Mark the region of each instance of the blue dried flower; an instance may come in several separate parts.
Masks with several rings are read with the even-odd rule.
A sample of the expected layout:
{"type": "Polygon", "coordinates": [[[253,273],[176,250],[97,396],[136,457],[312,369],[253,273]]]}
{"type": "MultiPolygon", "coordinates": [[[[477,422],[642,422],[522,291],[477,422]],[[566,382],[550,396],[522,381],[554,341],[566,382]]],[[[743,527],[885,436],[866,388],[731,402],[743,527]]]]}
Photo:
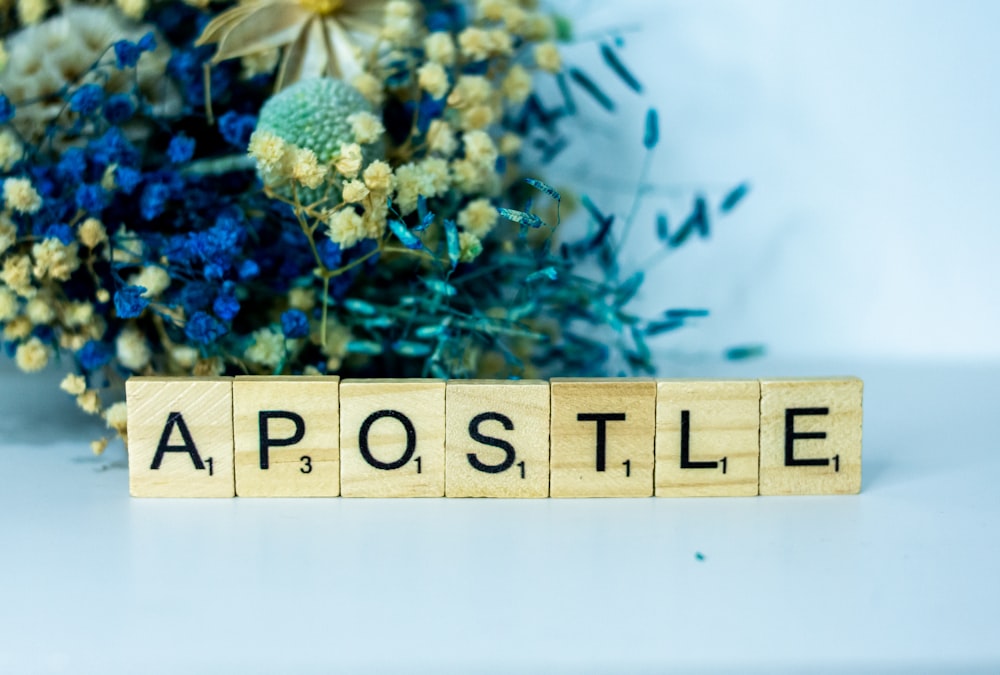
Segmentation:
{"type": "Polygon", "coordinates": [[[77,355],[81,368],[87,371],[93,371],[103,366],[109,362],[113,354],[109,345],[95,340],[90,340],[81,348],[77,355]]]}
{"type": "Polygon", "coordinates": [[[317,246],[320,257],[323,264],[327,269],[337,269],[342,263],[343,256],[341,247],[336,243],[328,239],[324,239],[317,246]]]}
{"type": "Polygon", "coordinates": [[[281,315],[281,324],[283,334],[288,338],[293,339],[306,337],[309,333],[309,323],[308,318],[305,313],[298,309],[292,309],[285,312],[281,315]]]}
{"type": "Polygon", "coordinates": [[[119,167],[114,171],[115,183],[122,192],[127,195],[131,194],[141,181],[142,175],[140,171],[127,167],[119,167]]]}
{"type": "Polygon", "coordinates": [[[224,140],[236,147],[242,149],[246,149],[251,135],[257,122],[257,118],[253,115],[241,114],[233,111],[229,111],[221,116],[218,121],[219,125],[219,130],[224,140]]]}
{"type": "Polygon", "coordinates": [[[142,217],[146,220],[152,220],[163,214],[166,207],[166,203],[170,196],[170,191],[169,186],[163,183],[153,183],[146,186],[140,198],[140,210],[142,217]]]}
{"type": "Polygon", "coordinates": [[[104,91],[100,85],[90,83],[82,86],[75,91],[70,98],[69,105],[71,110],[84,116],[89,116],[96,112],[102,105],[104,98],[104,91]]]}
{"type": "Polygon", "coordinates": [[[44,238],[49,239],[53,238],[58,240],[63,244],[67,246],[73,242],[75,238],[72,229],[67,225],[63,223],[57,223],[59,224],[50,225],[45,231],[44,238]]]}
{"type": "Polygon", "coordinates": [[[130,143],[121,130],[117,127],[111,127],[104,135],[88,144],[88,148],[95,163],[102,168],[115,164],[129,166],[136,166],[139,162],[139,154],[135,147],[130,143]]]}
{"type": "Polygon", "coordinates": [[[239,302],[233,295],[224,293],[216,298],[213,304],[213,312],[221,319],[225,321],[232,321],[238,313],[241,307],[239,302]]]}
{"type": "Polygon", "coordinates": [[[136,66],[141,55],[142,51],[138,45],[128,40],[120,40],[114,43],[113,48],[116,60],[116,64],[119,69],[131,68],[136,66]]]}
{"type": "Polygon", "coordinates": [[[179,164],[189,161],[193,156],[196,144],[195,140],[181,133],[171,139],[170,143],[167,150],[167,154],[169,161],[175,164],[179,164]]]}
{"type": "Polygon", "coordinates": [[[153,31],[149,31],[141,37],[137,44],[138,44],[138,48],[144,52],[150,52],[156,50],[157,44],[153,31]]]}
{"type": "Polygon", "coordinates": [[[4,124],[11,121],[14,117],[16,111],[14,106],[5,94],[0,94],[0,124],[4,124]]]}
{"type": "Polygon", "coordinates": [[[193,282],[184,286],[180,294],[180,299],[186,313],[191,314],[204,309],[210,304],[215,293],[215,288],[213,284],[202,282],[193,282]]]}
{"type": "Polygon", "coordinates": [[[260,273],[260,268],[257,262],[251,259],[246,259],[241,263],[237,273],[240,280],[248,280],[257,277],[260,273]]]}
{"type": "Polygon", "coordinates": [[[114,294],[114,301],[116,312],[120,318],[134,318],[139,316],[149,304],[149,300],[141,296],[147,289],[141,286],[125,285],[114,294]]]}
{"type": "Polygon", "coordinates": [[[55,168],[58,176],[68,182],[78,182],[83,180],[83,176],[86,169],[86,156],[82,148],[72,147],[64,150],[55,168]]]}
{"type": "Polygon", "coordinates": [[[197,343],[205,345],[211,344],[226,334],[227,330],[224,324],[214,317],[200,310],[190,318],[185,327],[185,333],[190,340],[197,343]]]}
{"type": "Polygon", "coordinates": [[[103,113],[106,120],[113,125],[121,124],[131,118],[135,111],[135,107],[129,95],[125,94],[113,94],[106,99],[104,106],[103,113]]]}
{"type": "Polygon", "coordinates": [[[106,204],[106,194],[100,185],[92,184],[84,184],[79,187],[76,192],[75,201],[77,206],[84,211],[95,215],[100,213],[104,208],[106,204]]]}

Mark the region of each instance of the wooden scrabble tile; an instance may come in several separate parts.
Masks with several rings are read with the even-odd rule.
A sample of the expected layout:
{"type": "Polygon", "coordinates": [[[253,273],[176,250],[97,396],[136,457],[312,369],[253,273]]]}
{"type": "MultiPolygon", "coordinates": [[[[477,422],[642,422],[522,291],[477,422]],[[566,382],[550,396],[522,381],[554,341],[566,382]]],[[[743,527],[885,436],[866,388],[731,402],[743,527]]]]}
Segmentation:
{"type": "Polygon", "coordinates": [[[752,496],[758,494],[760,386],[757,380],[662,380],[657,383],[655,478],[655,495],[670,497],[727,496],[752,496]]]}
{"type": "Polygon", "coordinates": [[[653,492],[653,474],[656,384],[652,379],[628,378],[581,379],[573,378],[556,378],[551,380],[551,418],[550,493],[552,497],[632,497],[651,496],[653,492]]]}
{"type": "Polygon", "coordinates": [[[236,377],[233,383],[233,409],[236,495],[243,497],[287,497],[338,496],[340,491],[339,377],[252,377],[236,377]]]}
{"type": "Polygon", "coordinates": [[[445,471],[445,381],[430,379],[397,379],[393,380],[342,380],[340,388],[341,423],[341,494],[345,497],[440,497],[444,495],[445,471]]]}
{"type": "Polygon", "coordinates": [[[231,497],[235,496],[234,483],[232,396],[232,380],[228,378],[187,378],[133,377],[126,382],[130,494],[137,497],[231,497]]]}
{"type": "Polygon", "coordinates": [[[760,475],[760,495],[815,494],[850,494],[859,492],[861,484],[862,406],[862,381],[856,378],[761,380],[760,475]]]}
{"type": "Polygon", "coordinates": [[[446,384],[446,497],[505,497],[510,498],[547,497],[549,489],[549,418],[550,396],[548,382],[533,380],[453,380],[446,384]]]}

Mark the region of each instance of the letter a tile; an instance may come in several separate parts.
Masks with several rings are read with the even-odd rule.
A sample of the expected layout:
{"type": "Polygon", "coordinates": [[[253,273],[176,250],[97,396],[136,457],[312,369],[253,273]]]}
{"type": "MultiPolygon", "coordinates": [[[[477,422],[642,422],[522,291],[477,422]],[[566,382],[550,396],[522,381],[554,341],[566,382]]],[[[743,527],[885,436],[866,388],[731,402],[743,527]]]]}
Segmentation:
{"type": "Polygon", "coordinates": [[[137,497],[231,497],[235,496],[234,481],[232,398],[232,380],[228,378],[183,378],[133,377],[126,382],[130,493],[137,497]]]}
{"type": "Polygon", "coordinates": [[[550,493],[552,497],[645,497],[653,494],[653,477],[656,383],[652,379],[632,378],[579,379],[574,378],[553,378],[551,382],[551,470],[550,493]]]}
{"type": "Polygon", "coordinates": [[[446,496],[451,497],[503,497],[514,498],[547,497],[549,486],[549,386],[547,382],[534,380],[504,381],[474,380],[454,380],[447,383],[446,393],[447,425],[446,454],[446,496]]]}
{"type": "Polygon", "coordinates": [[[238,497],[291,497],[338,496],[340,491],[339,430],[339,376],[299,377],[235,377],[233,389],[236,489],[238,497]]]}
{"type": "Polygon", "coordinates": [[[862,420],[862,380],[855,378],[761,380],[760,495],[847,494],[859,493],[861,485],[862,420]]]}
{"type": "Polygon", "coordinates": [[[393,380],[342,380],[340,388],[341,423],[341,494],[345,497],[444,497],[445,476],[445,381],[432,379],[397,379],[393,380]]]}
{"type": "Polygon", "coordinates": [[[758,380],[660,380],[658,384],[655,483],[656,496],[676,497],[721,496],[753,496],[758,494],[760,387],[758,380]]]}

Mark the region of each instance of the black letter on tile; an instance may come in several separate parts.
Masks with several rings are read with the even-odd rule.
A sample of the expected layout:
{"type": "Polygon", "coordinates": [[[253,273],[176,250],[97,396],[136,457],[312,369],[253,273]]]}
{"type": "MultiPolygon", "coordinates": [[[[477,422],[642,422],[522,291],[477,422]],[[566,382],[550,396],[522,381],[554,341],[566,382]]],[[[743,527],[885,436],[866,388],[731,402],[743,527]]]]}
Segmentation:
{"type": "Polygon", "coordinates": [[[359,433],[359,448],[364,459],[373,467],[384,470],[392,470],[400,468],[410,461],[415,451],[416,445],[416,431],[410,419],[404,414],[394,410],[380,410],[369,415],[363,423],[359,433]],[[406,435],[406,448],[401,458],[395,462],[387,463],[378,460],[372,456],[368,442],[368,435],[373,424],[378,420],[386,417],[396,419],[403,425],[406,435]]]}
{"type": "Polygon", "coordinates": [[[785,428],[785,466],[829,466],[829,459],[825,458],[801,459],[796,459],[794,455],[794,441],[800,439],[826,439],[826,432],[795,432],[794,425],[796,416],[803,415],[829,415],[829,408],[823,407],[821,408],[792,408],[786,409],[785,428]]]}
{"type": "Polygon", "coordinates": [[[605,472],[606,448],[606,422],[611,421],[626,421],[626,413],[580,413],[576,416],[578,421],[594,421],[597,423],[596,444],[596,471],[601,472],[605,472]]]}
{"type": "Polygon", "coordinates": [[[301,441],[305,432],[305,423],[301,416],[293,412],[276,410],[259,411],[259,441],[260,469],[265,470],[269,469],[269,447],[280,447],[293,445],[301,441]],[[287,419],[294,424],[295,430],[291,437],[283,439],[273,439],[269,437],[269,419],[287,419]]]}
{"type": "Polygon", "coordinates": [[[718,461],[690,461],[690,411],[686,410],[681,410],[681,424],[680,469],[714,469],[718,468],[718,461]]]}
{"type": "Polygon", "coordinates": [[[504,450],[505,458],[500,464],[490,465],[482,463],[474,453],[468,453],[467,457],[472,467],[479,471],[487,473],[501,473],[512,467],[515,461],[515,448],[507,441],[482,434],[478,429],[483,421],[497,421],[501,423],[505,430],[510,431],[515,428],[509,417],[497,412],[485,412],[478,415],[471,420],[469,426],[470,437],[477,442],[504,450]]]}
{"type": "Polygon", "coordinates": [[[189,454],[196,469],[204,470],[205,466],[180,412],[170,412],[151,465],[151,470],[156,470],[160,468],[164,453],[169,452],[183,452],[189,454]],[[175,425],[184,441],[184,445],[169,445],[169,440],[175,425]]]}

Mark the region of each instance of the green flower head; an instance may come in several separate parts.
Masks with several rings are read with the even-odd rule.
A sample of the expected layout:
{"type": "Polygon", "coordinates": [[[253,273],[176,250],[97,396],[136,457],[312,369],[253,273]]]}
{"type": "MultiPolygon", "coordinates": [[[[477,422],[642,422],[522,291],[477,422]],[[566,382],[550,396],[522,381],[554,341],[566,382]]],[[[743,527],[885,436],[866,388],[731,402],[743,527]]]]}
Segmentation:
{"type": "Polygon", "coordinates": [[[262,107],[257,127],[257,131],[269,131],[288,143],[314,152],[320,164],[327,164],[340,152],[341,145],[355,142],[355,136],[349,118],[358,113],[371,112],[371,106],[357,90],[342,81],[330,78],[316,78],[298,82],[271,97],[262,107]]]}

